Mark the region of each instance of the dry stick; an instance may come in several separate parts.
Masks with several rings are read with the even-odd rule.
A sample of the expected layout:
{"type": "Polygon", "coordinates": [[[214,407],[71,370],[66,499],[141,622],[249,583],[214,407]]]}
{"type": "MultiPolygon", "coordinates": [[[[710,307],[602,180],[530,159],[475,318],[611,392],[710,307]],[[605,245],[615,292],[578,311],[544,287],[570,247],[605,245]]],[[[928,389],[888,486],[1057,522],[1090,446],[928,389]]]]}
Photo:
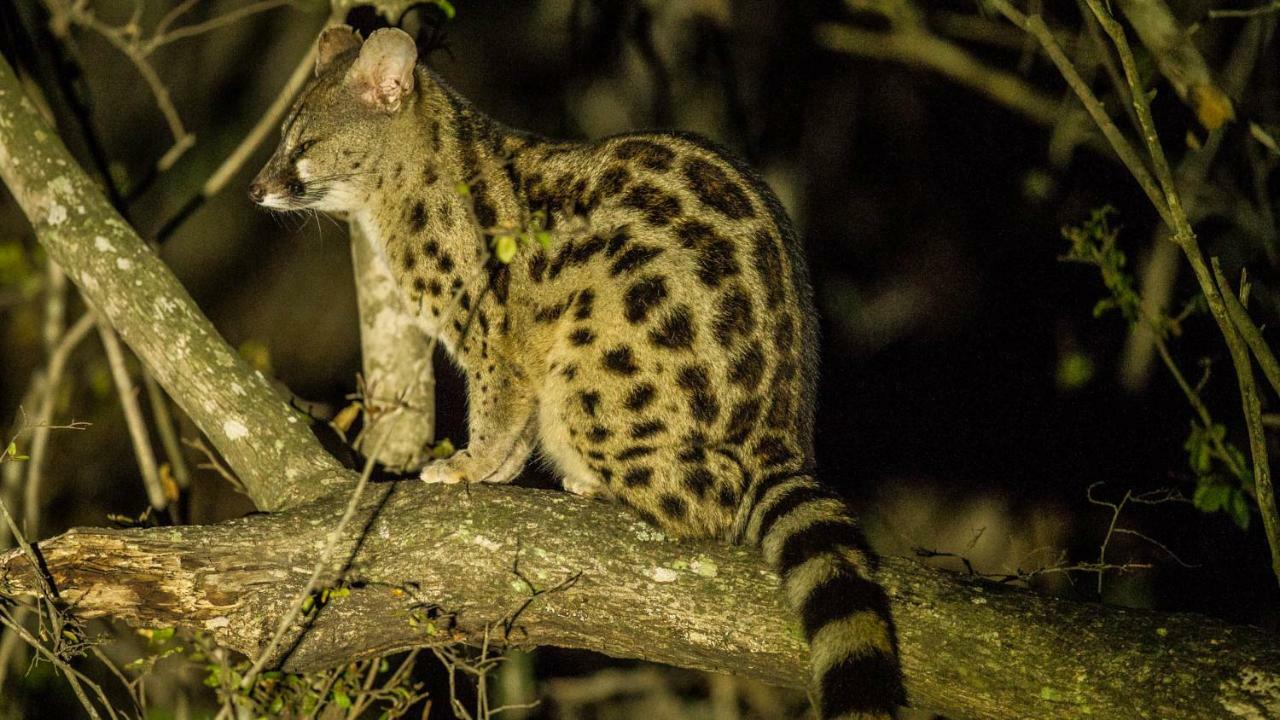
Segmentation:
{"type": "Polygon", "coordinates": [[[1167,202],[1143,161],[1108,115],[1103,105],[1097,98],[1066,55],[1049,29],[1038,15],[1027,16],[1016,9],[1006,0],[990,0],[992,5],[1013,23],[1035,37],[1109,142],[1122,162],[1138,182],[1164,221],[1172,228],[1173,224],[1167,202]]]}
{"type": "MultiPolygon", "coordinates": [[[[1265,532],[1268,538],[1271,551],[1273,572],[1280,582],[1280,516],[1276,511],[1276,503],[1269,467],[1265,433],[1261,416],[1261,405],[1255,384],[1252,367],[1247,350],[1239,335],[1227,339],[1237,374],[1253,460],[1256,498],[1262,517],[1265,532]]],[[[1244,309],[1236,299],[1216,257],[1212,257],[1211,261],[1215,278],[1227,301],[1228,309],[1234,301],[1242,316],[1236,328],[1248,327],[1257,332],[1244,309]]]]}
{"type": "Polygon", "coordinates": [[[0,612],[0,624],[35,649],[63,672],[81,704],[93,720],[100,720],[101,717],[81,686],[82,681],[90,685],[108,712],[109,717],[114,718],[118,717],[102,689],[41,643],[17,622],[7,617],[7,613],[0,612]]]}
{"type": "Polygon", "coordinates": [[[1249,429],[1256,492],[1272,556],[1273,570],[1280,584],[1280,515],[1277,511],[1269,472],[1265,441],[1259,442],[1263,432],[1248,350],[1230,317],[1222,296],[1230,291],[1229,286],[1219,288],[1205,262],[1181,201],[1168,161],[1160,144],[1146,94],[1142,88],[1134,57],[1122,27],[1101,5],[1099,0],[1086,0],[1091,10],[1115,45],[1128,83],[1131,89],[1144,140],[1166,200],[1175,242],[1179,244],[1191,265],[1214,318],[1229,348],[1241,390],[1243,409],[1249,429]]]}
{"type": "Polygon", "coordinates": [[[1220,274],[1216,259],[1212,259],[1219,286],[1224,289],[1222,296],[1233,324],[1256,358],[1268,382],[1276,393],[1280,395],[1280,364],[1266,343],[1258,327],[1254,324],[1241,300],[1236,297],[1235,293],[1229,291],[1230,286],[1220,274]]]}
{"type": "Polygon", "coordinates": [[[99,320],[98,325],[99,334],[104,347],[113,379],[124,415],[136,458],[149,501],[153,509],[161,512],[167,506],[167,500],[159,479],[156,457],[141,410],[118,337],[105,320],[99,320]]]}
{"type": "Polygon", "coordinates": [[[969,87],[1038,123],[1052,125],[1061,118],[1056,99],[1045,96],[1017,75],[986,66],[960,47],[920,30],[874,32],[843,25],[829,24],[817,27],[816,34],[819,42],[829,48],[845,53],[921,66],[931,69],[962,85],[969,87]]]}
{"type": "MultiPolygon", "coordinates": [[[[186,202],[172,218],[165,222],[155,234],[155,242],[163,242],[193,213],[209,199],[219,193],[241,169],[264,139],[277,127],[280,120],[303,85],[312,77],[317,49],[316,43],[312,43],[274,100],[245,137],[209,177],[196,195],[186,202]]],[[[337,15],[327,21],[326,26],[337,22],[337,15]]]]}
{"type": "MultiPolygon", "coordinates": [[[[48,657],[55,665],[63,670],[76,695],[91,717],[98,718],[98,714],[81,687],[78,679],[83,678],[95,691],[112,717],[116,715],[101,688],[78,672],[41,643],[23,627],[24,618],[22,613],[15,619],[0,609],[0,621],[8,632],[5,645],[21,640],[48,657]]],[[[43,567],[33,548],[21,531],[4,503],[0,501],[0,509],[5,525],[12,534],[18,546],[31,564],[41,592],[39,597],[51,602],[56,595],[45,574],[43,567]]],[[[56,608],[50,605],[50,616],[54,623],[53,637],[58,638],[62,636],[62,625],[56,608]]],[[[8,656],[12,650],[10,645],[0,656],[0,688],[7,672],[8,656]]],[[[22,607],[24,615],[27,609],[22,607]]]]}
{"type": "Polygon", "coordinates": [[[1249,18],[1271,13],[1280,12],[1280,0],[1274,0],[1271,2],[1257,7],[1245,9],[1208,10],[1208,15],[1209,19],[1230,18],[1249,18]]]}
{"type": "Polygon", "coordinates": [[[38,537],[39,517],[39,491],[42,484],[43,461],[46,453],[57,387],[60,383],[69,355],[94,325],[94,316],[87,312],[77,320],[65,334],[50,358],[46,375],[44,396],[37,414],[32,440],[27,476],[24,487],[24,522],[27,534],[38,537]]]}
{"type": "Polygon", "coordinates": [[[190,472],[175,429],[176,424],[163,391],[150,373],[144,367],[141,373],[155,425],[176,483],[181,490],[190,486],[190,472]]]}
{"type": "Polygon", "coordinates": [[[156,34],[148,41],[142,44],[143,54],[150,55],[158,48],[176,41],[192,37],[232,24],[251,15],[267,11],[281,6],[293,4],[293,0],[262,0],[259,2],[241,7],[205,21],[184,26],[168,32],[160,32],[158,27],[156,34]]]}

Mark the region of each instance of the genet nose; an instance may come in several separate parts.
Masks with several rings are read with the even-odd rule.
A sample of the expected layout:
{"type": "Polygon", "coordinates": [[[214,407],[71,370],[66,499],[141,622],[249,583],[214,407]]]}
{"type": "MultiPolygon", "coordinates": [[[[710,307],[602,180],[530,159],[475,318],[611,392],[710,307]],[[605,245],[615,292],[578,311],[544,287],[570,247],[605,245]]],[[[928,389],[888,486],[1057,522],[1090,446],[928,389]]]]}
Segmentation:
{"type": "Polygon", "coordinates": [[[255,203],[261,203],[267,193],[263,184],[255,182],[256,183],[251,184],[248,191],[248,195],[251,201],[255,203]]]}

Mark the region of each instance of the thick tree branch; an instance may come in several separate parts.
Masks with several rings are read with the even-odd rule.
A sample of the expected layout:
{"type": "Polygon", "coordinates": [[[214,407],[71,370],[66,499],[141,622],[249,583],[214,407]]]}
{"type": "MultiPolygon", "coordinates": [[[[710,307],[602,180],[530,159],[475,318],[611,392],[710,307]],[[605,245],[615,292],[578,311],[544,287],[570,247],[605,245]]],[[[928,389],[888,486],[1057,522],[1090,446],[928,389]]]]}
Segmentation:
{"type": "MultiPolygon", "coordinates": [[[[455,488],[398,483],[372,486],[338,548],[351,594],[324,607],[284,661],[291,670],[316,670],[363,656],[429,643],[507,639],[515,645],[555,645],[747,676],[777,684],[800,685],[805,678],[805,647],[779,593],[777,579],[749,549],[672,541],[620,508],[557,492],[501,487],[455,488]]],[[[958,718],[1080,718],[1087,712],[1101,718],[1280,718],[1280,650],[1273,636],[1190,614],[1164,614],[1065,601],[930,570],[908,560],[889,559],[879,576],[889,590],[902,637],[903,659],[913,703],[958,718]]],[[[254,516],[216,526],[121,531],[81,529],[42,543],[40,549],[61,593],[82,617],[117,616],[139,624],[206,629],[224,644],[251,655],[259,650],[308,577],[310,566],[346,499],[338,496],[282,513],[254,516]]],[[[39,589],[29,561],[19,550],[0,557],[0,593],[29,594],[39,589]]]]}
{"type": "Polygon", "coordinates": [[[0,58],[0,175],[32,224],[41,244],[155,375],[158,381],[216,446],[243,481],[256,505],[263,510],[277,509],[324,495],[343,477],[340,465],[323,452],[302,418],[285,401],[274,396],[266,380],[230,349],[171,272],[114,210],[26,98],[12,69],[0,58]]]}
{"type": "Polygon", "coordinates": [[[435,344],[416,322],[397,283],[384,263],[377,261],[374,250],[356,223],[350,223],[352,255],[359,310],[364,385],[363,395],[366,423],[359,439],[361,452],[380,446],[379,461],[389,469],[403,471],[420,469],[427,459],[434,436],[435,390],[432,357],[435,344]],[[395,422],[377,422],[391,412],[397,413],[395,422]]]}

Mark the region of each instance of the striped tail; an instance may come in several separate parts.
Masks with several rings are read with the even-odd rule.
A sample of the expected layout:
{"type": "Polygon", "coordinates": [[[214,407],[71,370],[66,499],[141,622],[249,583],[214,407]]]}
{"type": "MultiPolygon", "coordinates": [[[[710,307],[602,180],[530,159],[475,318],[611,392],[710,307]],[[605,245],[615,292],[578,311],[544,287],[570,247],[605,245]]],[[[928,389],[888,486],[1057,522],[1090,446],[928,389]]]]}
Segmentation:
{"type": "Polygon", "coordinates": [[[819,485],[813,477],[800,473],[761,479],[747,529],[747,538],[761,547],[766,560],[780,574],[790,607],[799,614],[811,651],[812,686],[818,694],[820,713],[822,720],[888,720],[905,700],[898,660],[897,642],[887,596],[882,588],[870,578],[876,561],[848,506],[835,493],[819,485]]]}

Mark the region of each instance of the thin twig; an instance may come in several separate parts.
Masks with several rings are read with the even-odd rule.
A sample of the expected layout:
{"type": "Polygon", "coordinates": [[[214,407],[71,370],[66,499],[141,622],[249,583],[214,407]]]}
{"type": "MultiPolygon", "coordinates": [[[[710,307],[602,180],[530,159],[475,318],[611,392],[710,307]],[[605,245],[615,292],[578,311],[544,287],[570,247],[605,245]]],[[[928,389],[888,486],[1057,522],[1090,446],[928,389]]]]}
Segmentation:
{"type": "Polygon", "coordinates": [[[160,482],[156,457],[133,383],[128,370],[123,349],[115,332],[103,318],[98,321],[98,328],[133,447],[134,453],[151,506],[158,511],[164,511],[168,503],[166,495],[160,482]]]}
{"type": "Polygon", "coordinates": [[[1097,98],[1066,55],[1049,29],[1038,15],[1026,15],[1017,10],[1006,0],[991,0],[991,4],[1009,20],[1035,37],[1109,142],[1122,162],[1139,183],[1157,211],[1165,222],[1172,225],[1167,202],[1143,161],[1107,113],[1105,107],[1097,98]]]}
{"type": "Polygon", "coordinates": [[[57,388],[61,382],[70,354],[94,326],[94,315],[85,312],[65,333],[49,360],[44,382],[44,394],[36,416],[24,488],[23,513],[26,534],[39,538],[40,496],[44,460],[47,448],[57,388]]]}

